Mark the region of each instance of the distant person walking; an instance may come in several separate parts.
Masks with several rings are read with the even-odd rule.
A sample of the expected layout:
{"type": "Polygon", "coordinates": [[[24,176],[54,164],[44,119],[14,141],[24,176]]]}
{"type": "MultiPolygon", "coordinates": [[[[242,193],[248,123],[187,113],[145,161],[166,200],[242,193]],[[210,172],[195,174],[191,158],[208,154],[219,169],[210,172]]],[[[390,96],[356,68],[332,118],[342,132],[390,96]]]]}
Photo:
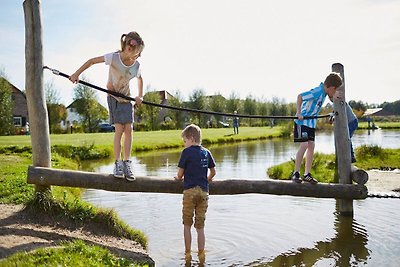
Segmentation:
{"type": "MultiPolygon", "coordinates": [[[[68,78],[74,83],[78,82],[80,74],[94,64],[103,63],[110,66],[109,71],[107,87],[108,90],[117,92],[130,97],[130,89],[129,84],[130,80],[136,77],[138,84],[138,93],[135,99],[136,104],[140,105],[143,97],[143,80],[141,74],[140,64],[137,60],[140,56],[144,48],[144,43],[138,32],[130,32],[121,36],[120,40],[121,50],[90,59],[86,62],[73,74],[68,78]]],[[[132,146],[132,129],[134,114],[133,105],[129,100],[111,95],[108,95],[107,99],[110,117],[110,124],[115,124],[114,147],[115,164],[113,173],[115,178],[124,178],[130,182],[136,179],[133,173],[130,159],[132,146]],[[122,135],[124,135],[124,146],[123,161],[121,157],[122,144],[121,146],[122,135]]]]}
{"type": "MultiPolygon", "coordinates": [[[[239,134],[239,119],[236,115],[234,118],[233,116],[233,124],[234,134],[239,134]]],[[[234,112],[235,116],[237,113],[236,109],[234,112]]]]}

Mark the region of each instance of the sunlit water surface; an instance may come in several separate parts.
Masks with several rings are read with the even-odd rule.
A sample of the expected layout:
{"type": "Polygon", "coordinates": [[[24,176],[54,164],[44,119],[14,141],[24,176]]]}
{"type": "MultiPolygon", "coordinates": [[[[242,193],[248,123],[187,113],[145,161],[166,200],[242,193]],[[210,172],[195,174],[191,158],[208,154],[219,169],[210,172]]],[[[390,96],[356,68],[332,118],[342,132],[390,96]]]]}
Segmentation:
{"type": "MultiPolygon", "coordinates": [[[[206,266],[399,266],[400,258],[400,199],[386,199],[370,198],[354,201],[354,218],[345,218],[336,214],[336,201],[332,199],[324,199],[284,196],[250,194],[246,195],[223,196],[210,195],[206,224],[206,266]]],[[[113,208],[123,220],[133,227],[142,230],[148,238],[149,244],[148,252],[158,266],[184,266],[183,228],[181,221],[181,194],[132,193],[110,192],[99,190],[87,190],[84,195],[84,199],[99,206],[113,208]]],[[[298,146],[289,140],[268,140],[209,147],[215,157],[218,173],[216,179],[267,179],[266,168],[293,158],[298,146]]],[[[136,154],[132,159],[136,175],[171,177],[175,176],[180,150],[136,154]]],[[[357,131],[352,141],[355,147],[365,144],[375,144],[383,147],[400,148],[400,131],[368,131],[357,131]]],[[[333,137],[331,133],[318,133],[316,143],[316,151],[327,153],[334,153],[333,137]]],[[[110,162],[95,169],[101,172],[112,172],[113,164],[110,162]]],[[[197,246],[196,233],[193,229],[193,251],[197,246]]],[[[193,263],[196,267],[197,255],[193,252],[193,263]]]]}

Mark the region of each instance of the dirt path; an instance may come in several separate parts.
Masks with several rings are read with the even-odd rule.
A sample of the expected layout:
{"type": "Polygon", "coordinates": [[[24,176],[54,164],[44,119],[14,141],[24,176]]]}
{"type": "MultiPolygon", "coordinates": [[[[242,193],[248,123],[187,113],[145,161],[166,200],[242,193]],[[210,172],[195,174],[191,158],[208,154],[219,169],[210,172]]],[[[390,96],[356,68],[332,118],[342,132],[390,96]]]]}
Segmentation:
{"type": "Polygon", "coordinates": [[[390,171],[386,171],[370,170],[372,171],[367,171],[369,176],[368,182],[366,183],[369,193],[387,193],[400,192],[400,170],[390,171]]]}
{"type": "MultiPolygon", "coordinates": [[[[69,225],[57,223],[45,222],[26,212],[22,211],[23,206],[13,205],[6,205],[0,204],[0,259],[7,257],[15,252],[24,251],[30,251],[42,247],[47,247],[56,246],[62,241],[67,241],[76,239],[80,239],[92,244],[95,244],[106,248],[113,252],[117,255],[139,261],[144,261],[153,262],[146,251],[139,245],[130,240],[114,237],[101,233],[101,229],[89,226],[78,228],[74,225],[69,225]],[[87,229],[91,229],[90,233],[87,229]]],[[[400,192],[400,170],[391,172],[377,171],[368,171],[369,176],[369,180],[366,185],[370,193],[389,193],[400,192]]]]}
{"type": "Polygon", "coordinates": [[[127,239],[114,237],[103,233],[99,226],[86,225],[77,229],[75,224],[57,223],[46,220],[40,220],[30,213],[23,211],[23,206],[19,205],[8,205],[0,204],[0,259],[7,257],[14,253],[22,251],[29,251],[43,247],[53,247],[58,245],[63,241],[71,241],[77,239],[83,240],[87,243],[101,246],[111,251],[118,256],[131,259],[135,261],[152,263],[153,261],[149,256],[146,250],[141,247],[141,245],[127,239]],[[87,230],[89,227],[90,231],[87,230]]]}

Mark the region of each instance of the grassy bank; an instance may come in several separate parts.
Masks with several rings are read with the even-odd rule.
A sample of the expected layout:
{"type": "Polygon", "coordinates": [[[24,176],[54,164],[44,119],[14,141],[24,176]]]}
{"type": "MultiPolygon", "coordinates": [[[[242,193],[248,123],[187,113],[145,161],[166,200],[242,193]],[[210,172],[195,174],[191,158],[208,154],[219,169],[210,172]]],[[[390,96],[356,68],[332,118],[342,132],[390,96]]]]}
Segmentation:
{"type": "MultiPolygon", "coordinates": [[[[376,126],[381,129],[400,129],[400,122],[385,122],[377,121],[376,123],[375,121],[375,126],[376,126]]],[[[368,129],[368,122],[359,122],[358,130],[359,129],[368,129]]],[[[372,127],[372,122],[371,125],[372,127]]]]}
{"type": "MultiPolygon", "coordinates": [[[[202,129],[202,137],[204,145],[216,143],[225,143],[272,138],[282,136],[283,128],[279,127],[270,128],[264,127],[240,127],[240,135],[233,135],[233,130],[230,128],[222,128],[202,129]]],[[[182,130],[166,130],[168,131],[133,132],[133,151],[143,151],[157,149],[182,147],[183,145],[180,135],[182,130]]],[[[114,133],[79,133],[75,134],[50,135],[51,145],[67,145],[76,146],[89,145],[93,144],[97,147],[103,148],[107,147],[112,149],[114,133]]],[[[31,147],[31,136],[0,136],[0,147],[13,146],[22,147],[26,146],[31,147]]]]}
{"type": "MultiPolygon", "coordinates": [[[[357,161],[354,165],[365,170],[375,169],[384,170],[400,169],[400,149],[384,149],[377,146],[368,146],[364,145],[359,147],[355,150],[357,161]]],[[[319,182],[330,183],[334,183],[335,161],[335,154],[329,154],[315,153],[311,172],[319,182]]],[[[294,169],[294,160],[291,160],[268,168],[267,173],[269,177],[274,179],[289,180],[294,169]]],[[[304,173],[304,160],[302,166],[301,173],[304,173]]]]}
{"type": "Polygon", "coordinates": [[[137,266],[149,266],[140,264],[133,263],[129,260],[122,258],[118,258],[107,250],[100,247],[99,246],[89,245],[80,240],[78,240],[71,242],[67,242],[57,248],[51,248],[41,249],[28,253],[23,252],[14,254],[5,261],[0,261],[0,266],[16,266],[20,267],[41,266],[64,266],[87,267],[110,266],[126,267],[137,266]]]}
{"type": "MultiPolygon", "coordinates": [[[[84,225],[94,225],[104,230],[105,232],[118,237],[123,237],[139,243],[142,247],[147,248],[147,239],[141,231],[133,229],[121,220],[113,210],[99,208],[81,200],[81,196],[82,190],[77,188],[70,188],[53,186],[51,193],[45,194],[35,194],[34,186],[26,183],[27,171],[27,166],[32,164],[31,154],[28,148],[16,153],[5,149],[0,156],[0,204],[21,204],[26,206],[25,212],[33,214],[38,218],[43,218],[55,222],[67,222],[78,228],[84,225]]],[[[106,257],[106,261],[111,264],[102,264],[102,266],[131,266],[124,260],[120,260],[113,256],[105,255],[103,250],[99,248],[93,248],[88,245],[74,242],[67,245],[68,249],[58,249],[38,251],[31,254],[21,253],[20,255],[0,261],[0,266],[38,266],[37,264],[43,255],[47,255],[46,258],[51,256],[60,263],[66,262],[70,258],[69,249],[76,250],[78,254],[82,254],[81,257],[85,257],[84,263],[91,262],[93,264],[75,265],[78,266],[99,266],[94,264],[101,258],[106,257]],[[87,254],[84,251],[92,251],[87,254]]],[[[77,169],[78,165],[77,161],[62,157],[57,153],[52,153],[52,166],[56,168],[77,169]]],[[[145,264],[139,266],[148,266],[145,264]]]]}

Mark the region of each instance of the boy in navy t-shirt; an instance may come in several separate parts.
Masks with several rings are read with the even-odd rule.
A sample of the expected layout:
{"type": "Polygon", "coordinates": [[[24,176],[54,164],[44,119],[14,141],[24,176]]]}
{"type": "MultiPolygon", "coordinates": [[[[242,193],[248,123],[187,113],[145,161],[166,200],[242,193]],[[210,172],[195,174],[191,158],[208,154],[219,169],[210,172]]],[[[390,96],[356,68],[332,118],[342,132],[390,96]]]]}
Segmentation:
{"type": "Polygon", "coordinates": [[[201,129],[197,125],[191,124],[186,127],[182,132],[181,136],[183,140],[185,147],[181,154],[178,165],[179,168],[175,179],[184,182],[182,218],[184,226],[185,256],[185,260],[187,263],[191,261],[191,227],[193,223],[194,216],[194,226],[197,230],[198,248],[198,255],[200,263],[204,265],[205,259],[205,237],[204,228],[205,216],[208,206],[208,200],[209,182],[211,182],[216,173],[215,168],[215,162],[210,151],[201,146],[201,129]]]}

